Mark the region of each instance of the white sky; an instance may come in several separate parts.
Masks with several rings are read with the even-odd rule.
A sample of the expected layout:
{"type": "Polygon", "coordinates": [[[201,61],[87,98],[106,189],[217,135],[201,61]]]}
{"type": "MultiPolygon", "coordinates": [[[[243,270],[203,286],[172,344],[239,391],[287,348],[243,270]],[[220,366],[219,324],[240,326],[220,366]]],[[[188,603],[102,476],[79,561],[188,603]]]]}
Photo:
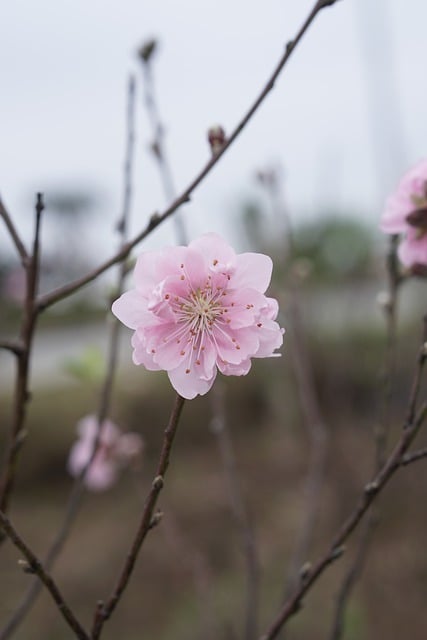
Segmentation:
{"type": "MultiPolygon", "coordinates": [[[[161,48],[155,62],[158,98],[168,134],[167,143],[178,188],[183,189],[210,156],[205,134],[209,126],[218,122],[230,131],[253,100],[312,5],[314,0],[179,0],[37,0],[15,0],[0,7],[0,193],[26,234],[32,214],[31,192],[75,185],[91,187],[105,195],[96,233],[99,259],[113,246],[112,227],[121,203],[124,124],[127,76],[138,69],[134,51],[150,35],[160,39],[161,48]]],[[[333,206],[360,212],[375,225],[383,198],[405,168],[424,156],[427,133],[425,63],[427,59],[426,4],[420,0],[343,0],[322,12],[297,50],[263,107],[205,182],[198,188],[186,213],[191,236],[211,229],[232,235],[230,221],[253,187],[254,170],[278,161],[286,168],[288,200],[295,216],[315,216],[322,207],[333,206]]],[[[154,209],[162,209],[164,201],[156,169],[146,151],[150,136],[139,89],[137,158],[135,168],[134,230],[141,228],[154,209]]],[[[145,248],[173,240],[170,222],[165,229],[156,231],[145,248]]]]}

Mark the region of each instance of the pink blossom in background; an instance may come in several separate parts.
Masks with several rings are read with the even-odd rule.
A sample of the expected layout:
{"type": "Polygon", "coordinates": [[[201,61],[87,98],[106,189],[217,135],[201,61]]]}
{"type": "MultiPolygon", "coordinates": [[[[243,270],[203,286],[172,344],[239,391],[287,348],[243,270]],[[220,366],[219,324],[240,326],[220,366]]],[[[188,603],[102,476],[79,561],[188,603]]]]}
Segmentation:
{"type": "Polygon", "coordinates": [[[143,253],[138,259],[134,270],[135,288],[123,294],[112,306],[113,313],[127,326],[134,330],[132,340],[134,364],[143,364],[148,370],[166,370],[172,385],[181,396],[188,399],[205,394],[212,386],[218,370],[225,375],[245,375],[250,371],[252,357],[270,357],[283,344],[283,331],[275,321],[278,313],[278,301],[264,295],[271,279],[272,261],[268,256],[256,253],[238,254],[216,233],[207,233],[187,246],[169,247],[159,251],[143,253]]]}
{"type": "Polygon", "coordinates": [[[416,271],[427,265],[427,160],[422,160],[404,175],[395,191],[387,200],[385,210],[382,217],[380,227],[385,233],[396,234],[402,234],[402,239],[399,245],[398,252],[399,258],[404,265],[416,271]]]}
{"type": "MultiPolygon", "coordinates": [[[[99,491],[107,489],[116,482],[120,469],[141,454],[143,447],[143,439],[138,433],[124,433],[111,421],[105,420],[102,425],[97,452],[85,477],[84,483],[90,490],[99,491]]],[[[80,420],[77,425],[78,439],[71,448],[67,465],[69,473],[75,477],[79,476],[89,461],[95,444],[98,427],[97,416],[89,415],[80,420]]]]}

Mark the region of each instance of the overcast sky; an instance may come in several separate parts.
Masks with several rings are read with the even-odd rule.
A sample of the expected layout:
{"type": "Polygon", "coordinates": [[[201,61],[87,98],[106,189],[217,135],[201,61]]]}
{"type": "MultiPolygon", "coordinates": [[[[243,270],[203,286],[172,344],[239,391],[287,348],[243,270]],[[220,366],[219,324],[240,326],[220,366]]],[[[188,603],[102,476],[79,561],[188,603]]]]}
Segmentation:
{"type": "MultiPolygon", "coordinates": [[[[93,189],[103,195],[98,234],[98,253],[111,248],[113,220],[117,217],[121,198],[127,77],[132,70],[140,80],[135,52],[142,41],[155,35],[161,46],[155,62],[157,92],[168,135],[167,142],[178,188],[182,190],[210,156],[205,134],[209,126],[218,122],[229,132],[255,97],[310,8],[314,0],[204,0],[58,0],[15,0],[0,7],[0,63],[1,111],[0,192],[9,209],[27,233],[32,191],[79,187],[93,189]]],[[[255,170],[273,162],[285,166],[287,199],[297,220],[331,206],[359,213],[376,225],[381,203],[402,170],[424,156],[427,136],[425,64],[427,57],[427,7],[421,0],[341,0],[318,17],[264,104],[249,126],[198,190],[185,214],[192,236],[210,229],[232,235],[230,221],[243,200],[256,191],[252,181],[255,170]]],[[[164,201],[157,173],[147,149],[150,135],[138,85],[137,155],[135,165],[133,229],[140,228],[154,209],[162,208],[164,201]]],[[[165,229],[155,232],[147,247],[173,240],[169,222],[165,229]]]]}

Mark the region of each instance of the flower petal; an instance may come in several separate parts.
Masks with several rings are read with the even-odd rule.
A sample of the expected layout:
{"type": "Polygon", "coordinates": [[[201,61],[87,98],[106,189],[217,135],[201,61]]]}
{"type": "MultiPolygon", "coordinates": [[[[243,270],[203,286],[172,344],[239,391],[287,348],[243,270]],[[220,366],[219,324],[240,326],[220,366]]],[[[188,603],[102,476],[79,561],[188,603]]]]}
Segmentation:
{"type": "Polygon", "coordinates": [[[207,393],[213,385],[217,371],[215,367],[212,377],[208,380],[200,378],[195,367],[192,367],[187,374],[188,369],[185,364],[184,364],[171,371],[168,371],[168,375],[171,383],[175,390],[183,397],[187,399],[192,399],[198,395],[203,395],[207,393]]]}
{"type": "Polygon", "coordinates": [[[252,288],[264,294],[270,283],[272,272],[273,263],[270,257],[263,254],[253,253],[244,253],[237,256],[236,269],[235,273],[232,278],[231,287],[239,289],[252,288]]]}

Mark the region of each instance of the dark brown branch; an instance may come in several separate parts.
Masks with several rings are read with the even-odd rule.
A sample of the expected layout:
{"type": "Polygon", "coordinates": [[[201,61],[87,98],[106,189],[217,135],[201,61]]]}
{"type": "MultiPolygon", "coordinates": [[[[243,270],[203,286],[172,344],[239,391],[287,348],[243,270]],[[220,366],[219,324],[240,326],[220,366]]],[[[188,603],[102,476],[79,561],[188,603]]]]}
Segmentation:
{"type": "Polygon", "coordinates": [[[389,457],[379,472],[365,488],[355,509],[345,521],[334,538],[328,550],[314,565],[307,568],[302,577],[300,583],[283,606],[269,628],[260,640],[273,640],[291,617],[299,610],[304,596],[323,573],[327,567],[343,554],[343,545],[356,528],[375,499],[379,495],[395,472],[400,468],[402,459],[418,432],[427,415],[427,402],[425,402],[412,422],[405,424],[400,438],[389,457]]]}
{"type": "Polygon", "coordinates": [[[120,600],[129,582],[139,553],[147,534],[151,530],[154,511],[160,493],[164,485],[164,478],[169,465],[171,450],[178,426],[179,420],[185,401],[181,396],[177,395],[169,421],[164,433],[164,437],[156,474],[152,483],[151,489],[146,499],[139,526],[123,567],[111,595],[106,603],[99,602],[96,610],[91,638],[91,640],[98,640],[102,631],[104,624],[110,617],[120,600]]]}
{"type": "Polygon", "coordinates": [[[163,213],[154,213],[151,217],[147,226],[117,253],[98,267],[82,277],[40,297],[37,302],[39,311],[43,311],[56,302],[69,296],[82,287],[91,282],[115,264],[123,260],[129,255],[130,251],[154,230],[158,226],[184,204],[189,201],[192,193],[206,177],[243,130],[273,88],[278,77],[299,43],[319,12],[324,8],[333,4],[338,0],[318,0],[311,11],[293,40],[287,45],[284,53],[266,84],[252,105],[226,141],[222,148],[209,160],[205,166],[185,189],[163,213]]]}
{"type": "Polygon", "coordinates": [[[332,627],[332,631],[330,636],[331,640],[337,640],[342,637],[344,630],[344,623],[346,607],[354,587],[362,573],[372,537],[372,532],[376,523],[376,517],[372,510],[365,523],[365,526],[359,541],[355,558],[346,574],[338,594],[335,614],[332,627]]]}
{"type": "Polygon", "coordinates": [[[11,522],[4,513],[0,510],[0,526],[6,535],[14,545],[25,557],[28,564],[27,571],[36,574],[49,592],[56,604],[60,612],[79,640],[90,640],[90,637],[78,621],[64,599],[52,577],[48,574],[41,563],[33,552],[29,548],[19,535],[11,522]]]}
{"type": "MultiPolygon", "coordinates": [[[[375,472],[379,471],[384,462],[387,448],[392,415],[391,406],[396,365],[396,345],[397,311],[399,287],[402,281],[399,270],[399,263],[397,253],[397,236],[391,236],[386,260],[388,281],[388,293],[383,307],[386,324],[386,343],[382,395],[381,417],[374,432],[375,446],[375,472]]],[[[361,577],[368,550],[378,519],[378,515],[373,508],[367,519],[364,531],[360,539],[353,562],[344,578],[337,597],[335,613],[330,636],[331,640],[340,640],[344,631],[344,621],[347,604],[358,579],[361,577]]],[[[408,419],[413,420],[413,411],[408,419]]],[[[418,367],[414,378],[417,378],[418,367]]]]}
{"type": "Polygon", "coordinates": [[[11,340],[4,340],[0,341],[0,349],[2,350],[6,350],[12,352],[15,356],[20,356],[23,350],[23,346],[21,342],[16,340],[17,341],[11,340]]]}
{"type": "MultiPolygon", "coordinates": [[[[97,416],[98,428],[94,443],[92,452],[87,463],[73,485],[68,501],[63,522],[45,558],[44,565],[46,569],[50,570],[61,551],[71,531],[74,522],[80,508],[82,498],[85,492],[84,481],[96,455],[100,440],[103,423],[109,412],[116,370],[120,328],[119,322],[111,315],[111,325],[106,372],[101,388],[99,406],[97,416]]],[[[132,186],[133,164],[135,137],[135,82],[133,76],[129,79],[126,124],[127,132],[123,179],[123,201],[122,210],[117,225],[121,244],[125,243],[130,213],[132,198],[132,186]]],[[[35,601],[41,590],[41,584],[37,579],[29,586],[18,607],[0,632],[0,640],[7,640],[23,620],[35,601]]],[[[121,263],[118,275],[116,292],[118,296],[122,289],[126,270],[125,263],[121,263]]]]}
{"type": "Polygon", "coordinates": [[[16,248],[21,260],[22,265],[26,268],[29,258],[29,256],[25,247],[16,229],[4,204],[0,197],[0,215],[3,219],[16,248]]]}
{"type": "MultiPolygon", "coordinates": [[[[34,237],[31,257],[26,262],[26,294],[20,340],[22,348],[17,355],[17,370],[12,421],[3,469],[0,479],[0,511],[7,512],[9,501],[13,486],[16,466],[19,453],[26,435],[24,428],[26,413],[26,408],[30,398],[29,385],[29,369],[31,350],[38,312],[35,302],[37,292],[39,271],[40,229],[42,212],[44,208],[42,194],[38,193],[36,203],[36,217],[34,237]]],[[[5,539],[0,532],[0,543],[5,539]]]]}

